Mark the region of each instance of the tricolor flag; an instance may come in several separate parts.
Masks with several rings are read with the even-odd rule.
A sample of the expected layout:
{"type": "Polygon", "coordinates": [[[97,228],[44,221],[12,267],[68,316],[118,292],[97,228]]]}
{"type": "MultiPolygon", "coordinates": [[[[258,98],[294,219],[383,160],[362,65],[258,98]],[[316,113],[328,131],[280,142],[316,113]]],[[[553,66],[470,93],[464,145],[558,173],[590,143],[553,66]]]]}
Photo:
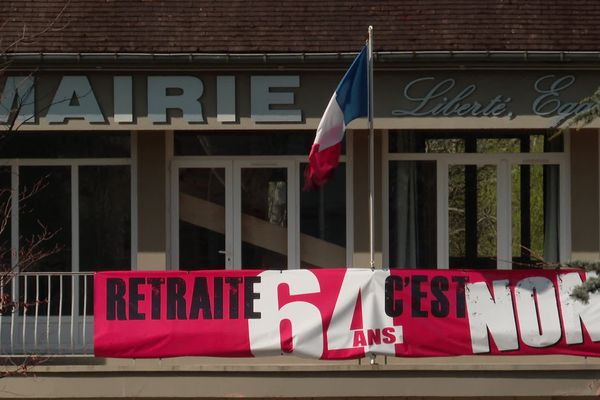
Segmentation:
{"type": "Polygon", "coordinates": [[[338,164],[344,132],[347,125],[356,118],[368,116],[369,100],[368,84],[368,49],[366,45],[355,59],[349,69],[340,82],[327,107],[319,124],[314,142],[309,155],[309,164],[305,171],[305,189],[313,189],[326,183],[332,172],[338,164]]]}

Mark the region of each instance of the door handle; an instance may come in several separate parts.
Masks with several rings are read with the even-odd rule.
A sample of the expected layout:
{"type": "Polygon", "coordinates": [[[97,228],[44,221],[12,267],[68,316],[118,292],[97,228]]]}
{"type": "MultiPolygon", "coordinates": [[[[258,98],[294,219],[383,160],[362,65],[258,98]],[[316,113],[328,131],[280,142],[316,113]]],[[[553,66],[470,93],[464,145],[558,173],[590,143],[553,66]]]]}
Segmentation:
{"type": "Polygon", "coordinates": [[[218,250],[218,253],[224,255],[226,260],[228,263],[231,262],[231,257],[229,256],[227,251],[225,250],[218,250]]]}

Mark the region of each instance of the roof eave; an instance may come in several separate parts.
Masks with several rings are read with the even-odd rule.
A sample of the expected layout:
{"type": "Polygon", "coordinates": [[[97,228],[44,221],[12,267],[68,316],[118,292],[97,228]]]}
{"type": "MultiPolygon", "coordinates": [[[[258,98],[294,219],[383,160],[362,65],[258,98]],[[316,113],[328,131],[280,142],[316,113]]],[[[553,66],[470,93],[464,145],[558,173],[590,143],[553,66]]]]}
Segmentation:
{"type": "MultiPolygon", "coordinates": [[[[143,63],[162,64],[278,64],[309,64],[342,62],[353,59],[357,53],[346,52],[328,53],[174,53],[137,53],[117,52],[95,53],[57,53],[35,52],[33,53],[8,53],[0,56],[3,61],[19,64],[77,64],[81,65],[100,64],[139,64],[143,63]]],[[[550,62],[556,63],[579,62],[600,62],[600,51],[380,51],[374,53],[376,61],[382,63],[411,62],[550,62]]]]}

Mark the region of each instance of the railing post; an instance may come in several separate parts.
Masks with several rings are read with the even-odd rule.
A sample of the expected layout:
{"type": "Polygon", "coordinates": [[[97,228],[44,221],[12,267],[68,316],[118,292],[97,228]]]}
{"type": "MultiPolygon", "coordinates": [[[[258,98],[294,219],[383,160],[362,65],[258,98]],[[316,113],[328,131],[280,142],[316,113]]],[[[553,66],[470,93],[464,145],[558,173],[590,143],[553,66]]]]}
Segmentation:
{"type": "Polygon", "coordinates": [[[88,297],[92,292],[89,287],[89,280],[94,274],[90,272],[30,272],[17,274],[5,285],[0,285],[0,296],[4,296],[9,290],[13,293],[19,293],[19,286],[23,291],[23,297],[22,301],[13,296],[10,301],[14,303],[14,307],[6,307],[12,315],[5,315],[0,317],[0,351],[4,355],[27,355],[31,353],[84,355],[91,354],[93,350],[86,347],[90,344],[85,335],[90,332],[88,325],[88,297]],[[63,308],[71,313],[69,326],[66,325],[68,315],[63,315],[63,308]],[[40,324],[42,324],[41,318],[46,318],[45,336],[40,324]],[[65,291],[71,288],[71,295],[67,297],[65,291]],[[41,305],[46,304],[45,314],[41,305]],[[70,308],[65,302],[70,300],[71,304],[70,308]],[[47,298],[39,298],[44,296],[46,290],[47,298]],[[78,303],[83,300],[83,307],[78,303]],[[59,293],[53,293],[57,288],[59,293]],[[33,341],[29,340],[33,334],[33,341]],[[81,309],[82,315],[78,315],[81,309]],[[30,307],[32,312],[28,313],[30,307]],[[30,303],[35,300],[35,304],[30,303]]]}

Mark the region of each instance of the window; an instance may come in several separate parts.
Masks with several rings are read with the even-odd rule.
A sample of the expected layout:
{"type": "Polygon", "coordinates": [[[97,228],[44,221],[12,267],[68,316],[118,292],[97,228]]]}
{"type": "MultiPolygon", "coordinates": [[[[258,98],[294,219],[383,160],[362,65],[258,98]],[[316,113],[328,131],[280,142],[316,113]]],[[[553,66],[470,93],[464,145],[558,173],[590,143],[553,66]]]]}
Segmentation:
{"type": "Polygon", "coordinates": [[[387,190],[384,221],[386,238],[384,253],[391,268],[523,268],[542,261],[555,262],[568,258],[567,236],[568,222],[564,204],[567,200],[566,187],[566,160],[563,139],[549,140],[543,132],[503,132],[389,132],[386,164],[387,190]]]}
{"type": "Polygon", "coordinates": [[[314,132],[218,132],[201,134],[182,132],[174,135],[175,158],[172,170],[173,219],[171,233],[173,245],[172,265],[184,270],[207,269],[278,269],[346,266],[349,252],[348,227],[347,177],[344,156],[330,183],[321,189],[307,192],[302,190],[304,169],[307,164],[307,156],[314,139],[314,132]]]}
{"type": "MultiPolygon", "coordinates": [[[[0,140],[0,165],[1,204],[7,221],[0,232],[1,246],[0,256],[5,270],[12,268],[25,273],[41,272],[41,275],[24,276],[12,289],[13,298],[27,299],[40,298],[50,303],[38,304],[38,314],[67,315],[72,311],[70,298],[73,285],[88,289],[87,315],[92,314],[91,277],[71,277],[70,272],[132,269],[132,202],[131,141],[129,133],[39,133],[17,132],[0,140]],[[64,298],[61,310],[58,298],[64,298]]],[[[83,289],[76,288],[81,304],[83,300],[83,289]]],[[[78,306],[81,315],[82,304],[78,306]]]]}

